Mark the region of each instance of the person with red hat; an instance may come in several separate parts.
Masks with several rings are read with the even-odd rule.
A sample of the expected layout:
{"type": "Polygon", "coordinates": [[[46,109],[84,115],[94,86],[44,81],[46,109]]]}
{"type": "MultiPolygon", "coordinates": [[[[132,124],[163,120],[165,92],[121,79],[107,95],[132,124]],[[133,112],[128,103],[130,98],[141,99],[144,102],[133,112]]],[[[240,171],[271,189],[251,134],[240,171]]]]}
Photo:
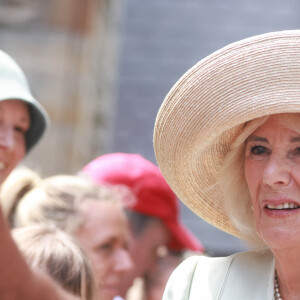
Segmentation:
{"type": "Polygon", "coordinates": [[[80,171],[80,175],[86,176],[98,184],[119,185],[125,186],[130,189],[134,195],[135,200],[130,203],[126,203],[126,209],[130,222],[132,234],[132,238],[129,248],[131,254],[134,261],[135,267],[124,283],[122,296],[125,296],[133,282],[138,277],[144,278],[149,278],[157,268],[157,264],[161,259],[162,254],[182,254],[184,250],[189,250],[204,253],[204,248],[200,241],[180,222],[179,215],[179,210],[177,198],[163,177],[158,167],[138,154],[118,153],[112,153],[98,157],[90,162],[80,171]]]}

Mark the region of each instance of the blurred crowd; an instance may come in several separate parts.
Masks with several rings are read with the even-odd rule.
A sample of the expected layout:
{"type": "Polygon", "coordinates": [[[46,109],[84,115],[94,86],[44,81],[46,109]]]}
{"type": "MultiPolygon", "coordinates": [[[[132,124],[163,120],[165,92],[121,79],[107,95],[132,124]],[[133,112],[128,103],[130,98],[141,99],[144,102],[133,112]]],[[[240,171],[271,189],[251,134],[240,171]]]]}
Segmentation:
{"type": "Polygon", "coordinates": [[[37,100],[32,96],[24,74],[14,60],[4,52],[0,52],[0,174],[1,183],[0,198],[1,203],[0,218],[0,299],[46,299],[157,300],[161,299],[167,281],[172,271],[187,255],[205,253],[203,245],[180,221],[178,200],[164,179],[158,167],[138,154],[112,153],[95,158],[75,174],[58,174],[44,179],[38,172],[23,165],[17,166],[34,145],[39,141],[48,125],[48,116],[37,100]]]}
{"type": "Polygon", "coordinates": [[[57,283],[67,290],[85,299],[96,299],[111,300],[118,295],[121,299],[136,300],[157,300],[161,299],[167,281],[172,271],[188,253],[203,253],[204,249],[201,243],[180,223],[177,199],[163,178],[158,167],[138,154],[112,153],[97,158],[89,163],[76,175],[59,175],[43,178],[35,171],[23,166],[14,170],[2,185],[0,196],[3,212],[12,231],[13,237],[30,266],[44,271],[54,278],[57,283]]]}

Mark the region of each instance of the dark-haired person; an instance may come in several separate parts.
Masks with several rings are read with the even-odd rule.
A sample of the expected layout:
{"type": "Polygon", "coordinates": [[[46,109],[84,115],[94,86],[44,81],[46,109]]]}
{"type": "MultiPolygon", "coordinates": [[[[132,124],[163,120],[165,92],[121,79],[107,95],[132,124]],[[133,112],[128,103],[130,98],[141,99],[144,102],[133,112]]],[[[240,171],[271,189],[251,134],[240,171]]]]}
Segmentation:
{"type": "MultiPolygon", "coordinates": [[[[80,171],[80,175],[87,177],[96,183],[101,185],[106,184],[110,186],[118,187],[126,186],[134,195],[136,200],[126,204],[126,210],[129,220],[132,236],[129,246],[129,250],[133,260],[134,266],[123,282],[123,296],[127,295],[126,299],[130,300],[139,297],[145,299],[150,290],[154,285],[153,277],[160,278],[160,289],[157,283],[155,285],[156,290],[155,294],[158,295],[158,291],[164,289],[166,282],[163,275],[161,266],[168,264],[168,268],[177,266],[173,262],[179,262],[183,254],[186,250],[193,251],[200,253],[204,252],[204,248],[201,243],[180,221],[178,201],[176,196],[163,177],[158,167],[154,164],[140,155],[131,153],[110,153],[96,158],[90,162],[80,171]],[[128,291],[135,279],[134,287],[128,291]]],[[[160,300],[162,295],[156,298],[160,300]]]]}

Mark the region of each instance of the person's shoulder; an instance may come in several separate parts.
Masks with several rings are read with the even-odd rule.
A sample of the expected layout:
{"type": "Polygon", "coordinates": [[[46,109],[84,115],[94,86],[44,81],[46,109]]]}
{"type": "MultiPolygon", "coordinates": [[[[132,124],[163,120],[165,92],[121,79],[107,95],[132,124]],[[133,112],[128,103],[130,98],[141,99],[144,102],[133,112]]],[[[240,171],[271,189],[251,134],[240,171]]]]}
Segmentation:
{"type": "Polygon", "coordinates": [[[274,258],[271,253],[268,249],[260,251],[250,251],[240,252],[224,257],[213,257],[202,255],[194,255],[187,258],[177,267],[176,272],[182,272],[184,271],[195,272],[199,266],[203,269],[204,266],[209,266],[218,265],[219,267],[222,265],[226,266],[236,261],[244,261],[248,262],[253,261],[260,262],[266,260],[270,260],[274,258]]]}
{"type": "Polygon", "coordinates": [[[238,254],[235,254],[230,256],[224,257],[213,257],[202,255],[194,255],[187,258],[182,262],[176,270],[176,271],[180,272],[188,270],[191,272],[195,272],[199,266],[202,270],[204,266],[226,264],[230,263],[235,257],[238,254]]]}
{"type": "Polygon", "coordinates": [[[263,249],[265,250],[255,251],[250,251],[240,252],[233,255],[228,258],[232,258],[232,262],[234,263],[238,263],[242,265],[250,266],[252,263],[253,265],[266,264],[271,263],[273,260],[273,256],[270,250],[268,249],[263,249]]]}
{"type": "Polygon", "coordinates": [[[225,257],[192,256],[184,260],[175,270],[172,274],[167,284],[163,300],[192,299],[199,299],[202,295],[209,294],[211,295],[211,300],[216,298],[223,281],[228,277],[229,272],[232,272],[232,269],[240,271],[245,269],[249,264],[253,266],[253,270],[259,266],[264,266],[266,261],[271,261],[272,257],[269,251],[262,251],[258,252],[254,251],[248,251],[246,252],[241,252],[225,257]]]}
{"type": "Polygon", "coordinates": [[[257,278],[261,276],[267,276],[263,274],[273,273],[274,265],[274,259],[273,255],[269,249],[267,249],[260,251],[250,251],[238,253],[234,255],[230,266],[230,272],[237,274],[243,274],[245,279],[246,274],[250,277],[257,278]]]}
{"type": "Polygon", "coordinates": [[[214,280],[218,280],[223,277],[229,267],[232,257],[219,257],[197,256],[190,256],[183,261],[175,270],[170,277],[166,287],[163,299],[164,300],[190,299],[188,295],[195,294],[196,299],[200,297],[205,289],[210,284],[207,284],[212,277],[214,280]]]}

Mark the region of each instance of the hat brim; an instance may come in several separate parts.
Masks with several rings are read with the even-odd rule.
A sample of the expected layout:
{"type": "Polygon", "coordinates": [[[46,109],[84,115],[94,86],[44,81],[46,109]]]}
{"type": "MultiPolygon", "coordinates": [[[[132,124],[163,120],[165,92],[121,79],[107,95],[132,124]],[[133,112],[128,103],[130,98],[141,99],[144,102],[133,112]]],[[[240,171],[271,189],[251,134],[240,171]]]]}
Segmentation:
{"type": "Polygon", "coordinates": [[[47,114],[43,107],[39,103],[32,95],[25,75],[17,63],[9,55],[4,52],[0,50],[0,101],[11,100],[19,100],[24,102],[28,104],[30,117],[30,126],[27,132],[25,137],[26,143],[26,148],[27,154],[31,149],[40,139],[44,133],[46,128],[49,123],[49,119],[47,114]]]}
{"type": "Polygon", "coordinates": [[[157,115],[154,132],[154,148],[157,161],[160,168],[168,183],[182,201],[193,211],[203,219],[214,226],[226,232],[240,237],[239,232],[231,222],[227,215],[222,194],[217,183],[223,159],[230,149],[231,145],[241,130],[243,124],[247,121],[267,115],[282,113],[300,113],[300,30],[293,30],[270,33],[249,38],[229,45],[212,54],[198,63],[183,75],[167,95],[157,115]]]}
{"type": "Polygon", "coordinates": [[[26,152],[28,153],[37,143],[41,138],[45,132],[50,123],[48,115],[44,109],[34,98],[30,97],[24,97],[24,93],[21,98],[18,94],[14,93],[8,97],[0,98],[0,101],[17,100],[25,102],[28,105],[30,118],[30,126],[26,134],[25,141],[26,139],[26,152]]]}

